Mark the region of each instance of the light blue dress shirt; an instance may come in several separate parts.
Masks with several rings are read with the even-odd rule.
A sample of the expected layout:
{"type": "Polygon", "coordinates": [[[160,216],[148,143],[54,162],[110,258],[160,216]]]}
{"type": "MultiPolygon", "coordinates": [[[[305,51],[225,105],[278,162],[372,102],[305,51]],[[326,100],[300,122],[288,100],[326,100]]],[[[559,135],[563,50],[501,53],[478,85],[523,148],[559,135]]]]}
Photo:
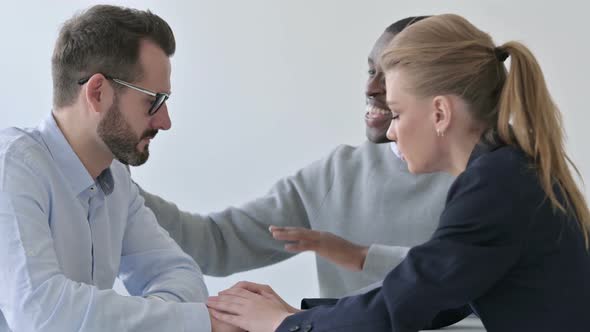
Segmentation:
{"type": "Polygon", "coordinates": [[[89,174],[50,115],[38,128],[25,130],[13,128],[0,131],[0,331],[210,331],[210,321],[205,302],[208,294],[199,268],[158,225],[152,212],[144,206],[144,202],[124,165],[116,161],[95,180],[89,174]],[[132,296],[119,295],[111,289],[118,274],[132,296]],[[151,295],[165,300],[144,298],[151,295]]]}

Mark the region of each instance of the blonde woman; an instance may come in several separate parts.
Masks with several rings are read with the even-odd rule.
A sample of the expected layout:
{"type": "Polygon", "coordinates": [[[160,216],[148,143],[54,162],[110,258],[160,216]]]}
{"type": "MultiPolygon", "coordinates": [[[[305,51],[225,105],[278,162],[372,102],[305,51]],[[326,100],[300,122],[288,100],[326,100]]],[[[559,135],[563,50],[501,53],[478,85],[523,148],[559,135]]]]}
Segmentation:
{"type": "Polygon", "coordinates": [[[385,279],[383,287],[359,296],[343,298],[333,306],[323,306],[293,314],[288,312],[262,288],[257,293],[236,286],[208,302],[214,317],[252,331],[417,331],[428,325],[439,311],[467,304],[479,315],[487,331],[589,331],[590,320],[587,310],[590,297],[590,258],[588,247],[590,216],[585,200],[569,168],[576,169],[565,152],[560,112],[551,99],[541,70],[533,54],[518,41],[496,46],[489,36],[458,15],[439,15],[415,23],[400,33],[385,50],[382,56],[387,88],[387,102],[394,115],[387,137],[395,141],[413,173],[444,171],[457,177],[448,194],[447,201],[436,231],[429,241],[410,250],[408,256],[385,279]],[[504,61],[510,58],[510,70],[505,70],[504,61]]]}

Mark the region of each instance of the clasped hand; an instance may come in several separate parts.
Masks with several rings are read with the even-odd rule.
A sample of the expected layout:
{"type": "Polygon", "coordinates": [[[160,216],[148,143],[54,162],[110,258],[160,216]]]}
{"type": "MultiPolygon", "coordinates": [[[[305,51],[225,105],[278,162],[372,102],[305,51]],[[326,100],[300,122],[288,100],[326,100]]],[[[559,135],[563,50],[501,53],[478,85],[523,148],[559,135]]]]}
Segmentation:
{"type": "Polygon", "coordinates": [[[275,331],[285,318],[299,310],[287,304],[283,299],[278,296],[270,286],[258,284],[250,282],[242,281],[228,289],[221,292],[216,296],[209,297],[207,304],[211,317],[213,332],[247,331],[254,332],[270,332],[275,331]]]}

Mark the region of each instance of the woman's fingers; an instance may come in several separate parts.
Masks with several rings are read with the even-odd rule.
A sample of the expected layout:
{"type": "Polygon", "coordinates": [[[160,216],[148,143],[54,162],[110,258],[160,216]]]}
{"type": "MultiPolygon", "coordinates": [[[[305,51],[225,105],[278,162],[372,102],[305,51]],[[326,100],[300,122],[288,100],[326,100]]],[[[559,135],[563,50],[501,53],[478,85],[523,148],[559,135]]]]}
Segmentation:
{"type": "Polygon", "coordinates": [[[245,330],[246,328],[244,325],[244,319],[241,317],[233,314],[229,314],[218,310],[214,308],[210,307],[209,310],[211,316],[220,321],[234,326],[237,326],[245,330]]]}
{"type": "Polygon", "coordinates": [[[268,285],[245,281],[241,281],[230,287],[232,288],[236,288],[245,289],[245,290],[259,294],[264,291],[269,292],[274,292],[270,286],[268,285]]]}
{"type": "Polygon", "coordinates": [[[219,296],[232,296],[238,298],[249,300],[251,299],[255,299],[259,295],[255,292],[250,291],[243,288],[233,287],[220,292],[219,291],[219,296]]]}
{"type": "Polygon", "coordinates": [[[209,297],[206,305],[217,310],[232,314],[242,314],[247,308],[250,302],[250,300],[241,296],[232,294],[226,294],[228,293],[222,295],[209,297]]]}

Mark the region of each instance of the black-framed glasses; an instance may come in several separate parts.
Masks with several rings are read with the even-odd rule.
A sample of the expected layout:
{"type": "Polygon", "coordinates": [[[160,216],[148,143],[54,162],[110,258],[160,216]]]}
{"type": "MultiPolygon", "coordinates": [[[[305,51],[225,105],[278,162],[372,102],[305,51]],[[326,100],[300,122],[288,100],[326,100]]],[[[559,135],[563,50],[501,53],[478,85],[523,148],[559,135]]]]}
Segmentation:
{"type": "MultiPolygon", "coordinates": [[[[105,75],[104,76],[105,78],[112,81],[124,86],[143,93],[155,98],[150,107],[148,111],[148,115],[153,116],[169,98],[171,94],[160,92],[154,92],[150,90],[143,88],[122,80],[105,75]]],[[[90,77],[79,79],[78,84],[81,85],[87,83],[90,77]]]]}

